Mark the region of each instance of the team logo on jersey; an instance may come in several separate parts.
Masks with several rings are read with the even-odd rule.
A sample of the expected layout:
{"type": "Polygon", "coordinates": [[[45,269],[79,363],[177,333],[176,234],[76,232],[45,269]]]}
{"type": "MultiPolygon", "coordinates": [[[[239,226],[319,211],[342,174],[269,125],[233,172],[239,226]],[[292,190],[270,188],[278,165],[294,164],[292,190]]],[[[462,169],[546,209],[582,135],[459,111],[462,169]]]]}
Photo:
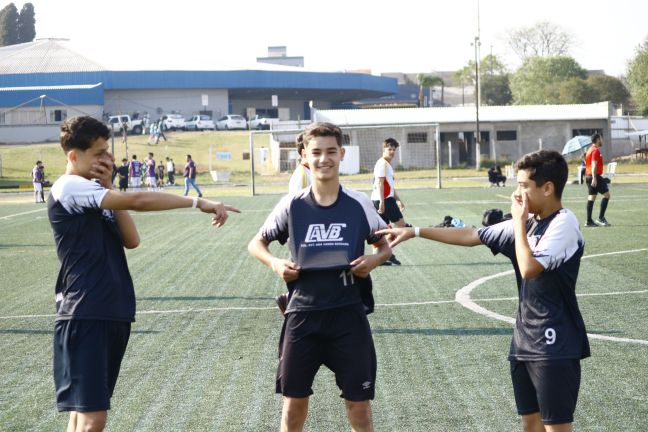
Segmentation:
{"type": "Polygon", "coordinates": [[[342,236],[342,228],[346,228],[346,224],[342,223],[331,223],[327,229],[324,224],[310,224],[306,235],[305,242],[308,243],[328,241],[334,241],[339,242],[344,240],[342,236]]]}

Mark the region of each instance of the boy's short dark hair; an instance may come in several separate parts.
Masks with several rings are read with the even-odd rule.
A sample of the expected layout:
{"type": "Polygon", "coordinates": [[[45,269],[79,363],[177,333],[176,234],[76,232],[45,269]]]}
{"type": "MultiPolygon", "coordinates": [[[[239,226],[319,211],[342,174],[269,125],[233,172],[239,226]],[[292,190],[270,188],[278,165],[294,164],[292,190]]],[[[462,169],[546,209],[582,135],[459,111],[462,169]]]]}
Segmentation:
{"type": "Polygon", "coordinates": [[[191,159],[192,158],[191,154],[187,154],[187,156],[186,154],[187,158],[191,159]]]}
{"type": "Polygon", "coordinates": [[[136,160],[137,159],[137,155],[133,154],[132,157],[133,160],[136,160]]]}
{"type": "Polygon", "coordinates": [[[601,134],[597,133],[595,133],[591,136],[591,140],[593,144],[594,143],[601,139],[601,134]]]}
{"type": "Polygon", "coordinates": [[[340,148],[342,145],[342,133],[341,129],[337,126],[331,123],[325,122],[316,122],[311,124],[303,131],[303,144],[305,148],[310,140],[316,137],[329,137],[327,136],[335,137],[337,143],[340,148]]]}
{"type": "Polygon", "coordinates": [[[123,158],[122,161],[122,162],[126,162],[129,160],[127,158],[123,158]]]}
{"type": "Polygon", "coordinates": [[[61,146],[66,153],[73,149],[77,149],[85,151],[91,147],[95,140],[102,138],[106,140],[110,138],[110,131],[106,125],[93,117],[87,116],[78,116],[68,119],[60,125],[60,142],[61,146]]]}
{"type": "Polygon", "coordinates": [[[391,138],[387,138],[383,143],[383,148],[394,147],[392,148],[397,148],[401,145],[399,143],[396,139],[389,137],[391,138]]]}
{"type": "Polygon", "coordinates": [[[563,190],[568,178],[568,166],[563,156],[558,152],[554,150],[541,150],[524,155],[516,164],[516,171],[523,170],[528,171],[529,179],[534,181],[538,188],[549,181],[553,183],[555,192],[557,198],[561,199],[563,190]]]}

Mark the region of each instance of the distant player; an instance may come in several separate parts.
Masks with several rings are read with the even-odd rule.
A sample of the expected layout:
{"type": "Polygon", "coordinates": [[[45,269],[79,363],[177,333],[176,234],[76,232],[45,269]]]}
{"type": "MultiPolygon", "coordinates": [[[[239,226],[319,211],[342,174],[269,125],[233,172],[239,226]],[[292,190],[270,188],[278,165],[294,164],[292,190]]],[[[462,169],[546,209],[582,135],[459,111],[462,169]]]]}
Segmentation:
{"type": "Polygon", "coordinates": [[[61,145],[67,157],[66,172],[52,186],[48,202],[48,213],[61,266],[55,289],[56,313],[54,328],[53,368],[58,411],[70,411],[67,431],[100,431],[104,429],[108,410],[135,315],[135,297],[132,280],[127,264],[124,248],[136,248],[140,240],[134,221],[126,210],[150,211],[192,207],[213,215],[212,224],[218,227],[227,222],[227,211],[239,211],[223,203],[156,192],[123,193],[112,190],[112,168],[115,160],[108,150],[109,129],[101,122],[91,117],[73,117],[61,124],[61,145]]]}
{"type": "Polygon", "coordinates": [[[603,140],[600,134],[597,133],[592,136],[592,145],[586,153],[585,160],[586,168],[585,177],[588,190],[588,195],[586,211],[587,215],[586,227],[607,226],[611,224],[606,220],[605,215],[610,197],[608,184],[602,176],[603,172],[603,159],[600,150],[603,144],[603,140]],[[592,220],[592,215],[594,204],[598,194],[603,194],[600,206],[599,216],[597,220],[592,220]]]}
{"type": "Polygon", "coordinates": [[[130,179],[131,187],[140,189],[141,185],[142,163],[137,159],[137,155],[133,154],[132,159],[129,166],[129,175],[130,179]]]}
{"type": "MultiPolygon", "coordinates": [[[[383,152],[382,156],[376,163],[374,169],[374,180],[371,199],[376,209],[382,218],[387,224],[391,223],[398,227],[405,227],[406,225],[402,212],[405,207],[398,195],[395,188],[394,171],[391,163],[399,146],[399,142],[393,138],[388,138],[383,143],[383,152]]],[[[401,263],[393,254],[385,264],[401,265],[401,263]]]]}
{"type": "Polygon", "coordinates": [[[123,192],[127,192],[128,184],[129,168],[128,159],[123,157],[122,162],[122,166],[117,168],[117,172],[119,179],[119,190],[123,192]]]}
{"type": "Polygon", "coordinates": [[[251,254],[269,267],[286,282],[291,293],[280,339],[280,357],[275,390],[283,395],[281,431],[302,431],[305,422],[314,378],[320,366],[325,365],[335,373],[337,385],[342,391],[349,423],[354,431],[373,431],[370,401],[375,397],[376,357],[371,332],[366,314],[371,307],[365,299],[370,284],[369,273],[391,255],[387,242],[373,232],[385,225],[365,195],[342,187],[339,181],[339,166],[344,154],[341,129],[329,123],[313,123],[304,131],[303,140],[306,157],[312,173],[312,185],[297,193],[287,195],[278,203],[248,247],[251,254]],[[270,253],[269,244],[274,241],[289,242],[291,259],[279,259],[270,253]],[[364,241],[377,244],[378,254],[364,255],[364,241]]]}
{"type": "Polygon", "coordinates": [[[43,174],[41,170],[42,161],[38,160],[32,170],[31,176],[33,184],[34,192],[34,202],[39,203],[46,202],[42,199],[43,181],[43,174]]]}
{"type": "Polygon", "coordinates": [[[509,356],[514,393],[518,412],[525,432],[547,431],[560,432],[571,431],[581,380],[581,360],[591,355],[585,327],[578,305],[575,292],[580,263],[584,248],[584,241],[576,216],[569,210],[562,207],[561,196],[568,177],[567,163],[558,152],[542,150],[524,156],[517,163],[517,188],[511,196],[511,219],[485,228],[397,228],[378,231],[377,234],[395,235],[392,246],[416,236],[445,243],[466,246],[487,245],[494,254],[501,253],[511,260],[515,271],[519,296],[519,303],[509,356]]]}
{"type": "Polygon", "coordinates": [[[153,191],[157,190],[156,167],[156,162],[154,158],[154,154],[150,151],[146,160],[145,159],[146,179],[146,183],[149,191],[153,191]]]}

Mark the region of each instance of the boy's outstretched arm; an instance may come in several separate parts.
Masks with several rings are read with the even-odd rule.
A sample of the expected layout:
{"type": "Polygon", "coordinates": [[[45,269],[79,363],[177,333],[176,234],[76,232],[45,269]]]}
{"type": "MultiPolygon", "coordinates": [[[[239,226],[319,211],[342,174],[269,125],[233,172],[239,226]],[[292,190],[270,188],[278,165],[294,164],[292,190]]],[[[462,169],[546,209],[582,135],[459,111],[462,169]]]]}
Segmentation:
{"type": "Polygon", "coordinates": [[[362,278],[366,278],[372,270],[387,260],[392,254],[391,248],[384,237],[372,245],[377,248],[376,249],[375,253],[370,255],[363,255],[357,258],[350,263],[353,274],[362,278]]]}
{"type": "Polygon", "coordinates": [[[269,243],[259,233],[248,243],[248,250],[251,255],[270,268],[286,282],[291,282],[299,278],[299,268],[297,264],[290,260],[282,259],[273,256],[268,247],[269,243]]]}
{"type": "MultiPolygon", "coordinates": [[[[419,228],[419,235],[420,237],[448,244],[464,246],[474,246],[482,244],[476,228],[419,228]]],[[[409,227],[407,228],[395,228],[379,230],[375,234],[384,235],[392,239],[389,246],[393,247],[402,242],[415,237],[415,227],[409,227]]]]}

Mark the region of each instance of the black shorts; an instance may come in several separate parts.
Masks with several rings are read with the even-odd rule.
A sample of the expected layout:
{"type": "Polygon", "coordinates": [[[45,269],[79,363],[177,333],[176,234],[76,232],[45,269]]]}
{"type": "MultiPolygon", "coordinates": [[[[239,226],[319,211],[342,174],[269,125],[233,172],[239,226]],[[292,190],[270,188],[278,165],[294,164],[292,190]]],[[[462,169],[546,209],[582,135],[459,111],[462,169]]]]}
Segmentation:
{"type": "Polygon", "coordinates": [[[585,178],[588,189],[588,195],[592,195],[603,194],[609,191],[608,183],[604,177],[597,175],[597,184],[595,188],[591,185],[593,177],[591,176],[586,176],[585,178]]]}
{"type": "Polygon", "coordinates": [[[131,323],[127,322],[96,320],[62,320],[55,322],[53,367],[58,410],[83,412],[102,411],[110,409],[110,402],[116,383],[122,359],[129,339],[131,323]]]}
{"type": "Polygon", "coordinates": [[[327,366],[335,375],[337,385],[342,392],[341,396],[348,401],[362,401],[374,399],[377,365],[376,354],[369,324],[363,304],[357,304],[333,309],[313,311],[300,311],[288,313],[285,318],[280,341],[280,358],[276,380],[276,392],[288,397],[299,398],[307,397],[313,394],[312,385],[316,374],[321,365],[327,366]]]}
{"type": "Polygon", "coordinates": [[[511,361],[511,374],[518,415],[526,415],[540,412],[542,423],[547,424],[553,424],[572,423],[580,386],[581,378],[580,360],[556,360],[552,361],[531,361],[525,362],[511,361]]]}
{"type": "MultiPolygon", "coordinates": [[[[391,222],[396,222],[404,218],[403,217],[402,213],[396,202],[395,197],[389,197],[385,199],[385,206],[384,213],[380,215],[383,220],[388,224],[391,222]]],[[[373,201],[374,207],[378,210],[380,203],[380,201],[373,201]]]]}
{"type": "Polygon", "coordinates": [[[126,190],[128,187],[128,179],[120,179],[119,182],[119,186],[120,190],[126,190]]]}

